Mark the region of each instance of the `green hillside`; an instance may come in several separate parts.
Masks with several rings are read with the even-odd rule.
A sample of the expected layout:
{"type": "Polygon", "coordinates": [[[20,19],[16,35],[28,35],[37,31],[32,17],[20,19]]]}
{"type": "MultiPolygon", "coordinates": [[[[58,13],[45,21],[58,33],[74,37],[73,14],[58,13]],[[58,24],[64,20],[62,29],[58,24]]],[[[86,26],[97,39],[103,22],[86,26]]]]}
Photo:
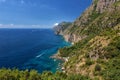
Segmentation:
{"type": "Polygon", "coordinates": [[[91,79],[85,76],[77,75],[73,74],[67,75],[66,74],[61,72],[57,72],[54,74],[50,72],[46,71],[45,71],[41,74],[39,73],[35,70],[27,71],[29,70],[21,71],[17,69],[7,69],[4,68],[0,69],[0,80],[89,80],[91,79]]]}
{"type": "Polygon", "coordinates": [[[10,70],[12,69],[0,69],[0,80],[120,80],[120,1],[118,0],[93,0],[93,2],[91,6],[78,18],[72,23],[66,22],[61,23],[57,26],[55,28],[55,33],[56,33],[63,36],[64,37],[66,41],[73,43],[73,45],[69,47],[66,47],[59,49],[57,56],[58,56],[65,59],[65,61],[63,64],[63,72],[57,72],[53,74],[54,73],[48,72],[38,73],[34,70],[28,71],[20,71],[16,69],[10,70]]]}
{"type": "Polygon", "coordinates": [[[92,79],[99,80],[119,80],[120,78],[120,3],[119,5],[120,1],[118,0],[110,0],[112,1],[106,0],[94,0],[92,5],[74,22],[63,32],[65,34],[62,34],[66,40],[71,42],[75,44],[70,47],[67,47],[59,49],[59,53],[58,55],[69,60],[65,61],[64,65],[63,67],[65,72],[69,74],[72,73],[80,74],[83,75],[88,76],[92,79]]]}

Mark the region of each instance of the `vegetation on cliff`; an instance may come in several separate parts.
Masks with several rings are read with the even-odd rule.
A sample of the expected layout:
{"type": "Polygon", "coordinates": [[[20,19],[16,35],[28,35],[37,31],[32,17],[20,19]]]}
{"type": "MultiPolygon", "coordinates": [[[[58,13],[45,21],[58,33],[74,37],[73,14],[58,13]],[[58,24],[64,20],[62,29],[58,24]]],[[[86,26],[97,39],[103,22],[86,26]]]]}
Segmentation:
{"type": "Polygon", "coordinates": [[[21,71],[14,69],[15,70],[5,69],[1,69],[0,72],[0,80],[48,80],[90,80],[88,79],[97,80],[119,80],[120,78],[120,1],[118,0],[93,0],[93,2],[91,6],[74,22],[72,23],[68,23],[64,22],[55,27],[55,30],[57,34],[63,35],[66,40],[75,43],[72,46],[59,49],[59,54],[57,54],[61,57],[67,58],[68,60],[63,64],[64,70],[65,73],[61,72],[57,72],[54,74],[50,72],[44,72],[41,74],[40,74],[33,70],[29,72],[30,71],[21,71]]]}
{"type": "Polygon", "coordinates": [[[68,41],[76,43],[72,46],[59,49],[59,56],[64,57],[69,57],[68,61],[64,63],[64,66],[66,73],[74,73],[78,74],[87,75],[92,79],[103,80],[119,80],[120,78],[120,36],[120,7],[119,0],[94,0],[92,5],[83,13],[81,17],[80,17],[67,28],[64,31],[63,37],[64,36],[68,35],[71,36],[67,38],[73,38],[71,39],[67,39],[68,41]],[[80,38],[79,40],[77,39],[80,38]]]}
{"type": "Polygon", "coordinates": [[[120,72],[120,54],[120,31],[116,30],[112,30],[108,29],[110,30],[105,31],[98,35],[93,38],[94,37],[87,38],[79,42],[72,46],[67,48],[68,47],[60,49],[60,54],[58,55],[65,57],[69,57],[69,58],[68,62],[65,62],[64,65],[65,71],[68,73],[73,73],[87,75],[92,78],[96,78],[104,80],[119,80],[120,72]]]}
{"type": "Polygon", "coordinates": [[[29,70],[21,71],[17,69],[8,69],[2,68],[4,69],[0,69],[0,80],[89,80],[91,79],[85,76],[78,75],[72,74],[66,75],[66,74],[61,72],[57,72],[54,74],[50,72],[46,71],[45,71],[41,74],[39,73],[35,70],[27,71],[29,70]]]}

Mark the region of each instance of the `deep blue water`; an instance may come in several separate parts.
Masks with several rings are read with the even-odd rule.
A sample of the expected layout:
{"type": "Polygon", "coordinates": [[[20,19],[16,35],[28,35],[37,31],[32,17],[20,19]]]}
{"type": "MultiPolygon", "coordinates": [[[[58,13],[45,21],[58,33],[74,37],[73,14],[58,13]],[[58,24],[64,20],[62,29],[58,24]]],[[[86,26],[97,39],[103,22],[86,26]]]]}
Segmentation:
{"type": "Polygon", "coordinates": [[[0,29],[0,67],[12,68],[25,69],[35,69],[41,72],[45,70],[51,71],[55,72],[58,67],[58,64],[62,62],[61,61],[50,59],[49,57],[57,52],[58,48],[65,46],[71,45],[69,43],[65,42],[63,38],[54,34],[53,30],[49,29],[0,29]]]}

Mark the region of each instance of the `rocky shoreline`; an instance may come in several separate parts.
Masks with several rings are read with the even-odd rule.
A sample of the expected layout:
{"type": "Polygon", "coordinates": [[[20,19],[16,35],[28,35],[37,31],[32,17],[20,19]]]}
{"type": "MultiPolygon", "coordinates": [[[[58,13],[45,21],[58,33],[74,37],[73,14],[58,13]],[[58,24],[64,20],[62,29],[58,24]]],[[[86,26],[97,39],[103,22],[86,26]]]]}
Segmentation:
{"type": "Polygon", "coordinates": [[[60,57],[57,52],[56,54],[55,54],[51,56],[50,57],[50,58],[55,59],[62,60],[60,61],[65,61],[64,58],[60,57]]]}
{"type": "Polygon", "coordinates": [[[68,62],[69,57],[63,57],[59,56],[59,52],[57,52],[57,53],[51,56],[50,57],[50,58],[55,59],[62,60],[60,61],[68,62]]]}
{"type": "MultiPolygon", "coordinates": [[[[63,57],[59,56],[59,52],[57,52],[57,53],[51,56],[50,57],[50,58],[60,60],[64,62],[64,63],[67,62],[68,62],[69,57],[63,57]]],[[[66,72],[64,66],[62,64],[60,70],[63,70],[61,71],[65,73],[66,72]]]]}

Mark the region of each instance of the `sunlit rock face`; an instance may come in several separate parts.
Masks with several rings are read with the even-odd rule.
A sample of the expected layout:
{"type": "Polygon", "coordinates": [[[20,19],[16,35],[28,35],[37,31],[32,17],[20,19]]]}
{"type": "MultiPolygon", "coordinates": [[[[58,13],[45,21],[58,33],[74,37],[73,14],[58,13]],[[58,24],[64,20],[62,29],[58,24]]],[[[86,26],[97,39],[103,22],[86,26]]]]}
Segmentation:
{"type": "Polygon", "coordinates": [[[118,1],[120,0],[98,0],[96,7],[96,11],[97,11],[101,13],[102,13],[107,9],[110,11],[114,10],[112,7],[114,6],[110,6],[113,4],[118,1]]]}

